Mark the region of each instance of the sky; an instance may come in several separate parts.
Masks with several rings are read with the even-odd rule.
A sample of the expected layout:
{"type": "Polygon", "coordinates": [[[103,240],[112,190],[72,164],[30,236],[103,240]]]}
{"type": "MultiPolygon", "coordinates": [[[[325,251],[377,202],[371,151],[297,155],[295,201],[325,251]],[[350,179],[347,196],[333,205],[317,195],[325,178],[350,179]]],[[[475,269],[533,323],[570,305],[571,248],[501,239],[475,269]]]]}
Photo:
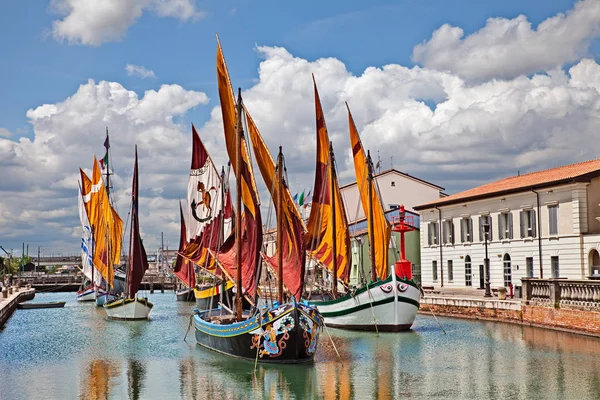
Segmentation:
{"type": "MultiPolygon", "coordinates": [[[[43,254],[78,254],[81,234],[77,205],[79,167],[90,173],[94,156],[103,157],[105,130],[110,132],[114,200],[124,221],[130,204],[134,145],[138,144],[140,177],[140,228],[149,253],[160,245],[161,231],[170,248],[177,247],[179,231],[178,200],[185,199],[191,152],[191,123],[195,126],[218,167],[227,163],[218,99],[215,64],[216,34],[220,37],[234,88],[241,88],[244,101],[273,153],[282,145],[292,192],[309,191],[313,186],[316,142],[312,73],[316,79],[342,183],[354,181],[345,102],[350,106],[364,145],[386,169],[392,167],[445,188],[449,194],[512,175],[599,158],[600,96],[600,0],[536,0],[474,1],[470,0],[332,1],[308,1],[299,2],[228,0],[215,2],[187,0],[8,0],[0,2],[0,245],[18,255],[24,242],[32,254],[40,247],[43,254]]],[[[260,195],[264,207],[270,202],[263,184],[260,195]]]]}

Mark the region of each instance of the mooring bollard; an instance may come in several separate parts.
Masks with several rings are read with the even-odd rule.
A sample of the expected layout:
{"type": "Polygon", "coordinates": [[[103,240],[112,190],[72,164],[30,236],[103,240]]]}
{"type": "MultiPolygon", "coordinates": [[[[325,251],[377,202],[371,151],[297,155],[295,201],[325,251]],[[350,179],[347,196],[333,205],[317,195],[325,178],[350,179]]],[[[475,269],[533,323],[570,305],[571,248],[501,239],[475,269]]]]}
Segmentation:
{"type": "Polygon", "coordinates": [[[7,298],[8,296],[8,292],[6,288],[2,288],[2,296],[3,298],[7,298]]]}
{"type": "Polygon", "coordinates": [[[8,292],[9,295],[12,295],[13,293],[13,289],[12,287],[13,286],[9,287],[8,292]]]}
{"type": "Polygon", "coordinates": [[[15,286],[15,290],[14,288],[15,293],[19,292],[19,286],[15,286]]]}

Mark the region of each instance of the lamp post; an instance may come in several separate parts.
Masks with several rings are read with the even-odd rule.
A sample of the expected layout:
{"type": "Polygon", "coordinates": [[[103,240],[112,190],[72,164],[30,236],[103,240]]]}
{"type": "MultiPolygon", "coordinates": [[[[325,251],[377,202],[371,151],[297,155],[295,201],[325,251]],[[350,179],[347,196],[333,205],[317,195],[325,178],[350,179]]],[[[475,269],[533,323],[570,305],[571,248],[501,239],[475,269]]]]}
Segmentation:
{"type": "Polygon", "coordinates": [[[487,244],[489,235],[490,226],[488,221],[489,219],[489,215],[484,221],[482,225],[484,232],[485,256],[484,262],[485,284],[485,292],[484,297],[492,297],[490,287],[490,271],[488,253],[488,248],[487,244]]]}

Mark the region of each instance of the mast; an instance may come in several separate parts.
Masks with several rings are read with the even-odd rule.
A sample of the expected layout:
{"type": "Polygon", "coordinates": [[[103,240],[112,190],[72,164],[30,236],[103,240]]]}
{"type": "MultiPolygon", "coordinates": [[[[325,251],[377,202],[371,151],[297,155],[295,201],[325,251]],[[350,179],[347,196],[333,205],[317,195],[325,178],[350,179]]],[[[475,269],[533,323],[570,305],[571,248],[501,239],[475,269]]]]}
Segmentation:
{"type": "MultiPolygon", "coordinates": [[[[106,186],[107,196],[110,201],[110,187],[111,189],[110,182],[110,175],[111,175],[109,167],[109,163],[110,157],[108,157],[106,163],[106,186]]],[[[109,142],[108,129],[106,126],[106,137],[105,141],[106,151],[108,155],[109,149],[109,142]]]]}
{"type": "Polygon", "coordinates": [[[277,177],[277,191],[278,195],[277,200],[277,240],[278,262],[278,300],[280,304],[283,304],[283,255],[282,251],[283,233],[283,217],[282,212],[283,194],[282,196],[283,188],[283,162],[282,145],[279,149],[277,169],[278,176],[277,177]]]}
{"type": "Polygon", "coordinates": [[[373,217],[373,206],[372,202],[373,192],[373,167],[371,158],[370,151],[367,151],[368,181],[368,201],[369,223],[369,227],[368,232],[369,238],[371,269],[371,275],[373,283],[377,280],[377,275],[375,261],[375,251],[373,217]]]}
{"type": "Polygon", "coordinates": [[[237,212],[235,216],[236,221],[235,226],[236,230],[235,234],[236,240],[236,317],[237,321],[242,321],[242,295],[243,291],[242,286],[242,249],[241,214],[242,206],[241,195],[242,187],[241,183],[242,151],[241,147],[244,133],[242,125],[242,107],[241,88],[238,88],[237,112],[236,125],[237,130],[236,141],[236,182],[236,206],[237,212]]]}
{"type": "Polygon", "coordinates": [[[333,146],[331,140],[329,143],[329,153],[330,175],[331,185],[330,194],[332,214],[332,233],[332,249],[333,259],[332,272],[333,278],[332,282],[333,286],[332,290],[334,299],[337,298],[337,287],[338,283],[337,280],[338,269],[337,260],[337,248],[336,207],[335,201],[336,193],[335,183],[336,181],[335,171],[333,146]]]}

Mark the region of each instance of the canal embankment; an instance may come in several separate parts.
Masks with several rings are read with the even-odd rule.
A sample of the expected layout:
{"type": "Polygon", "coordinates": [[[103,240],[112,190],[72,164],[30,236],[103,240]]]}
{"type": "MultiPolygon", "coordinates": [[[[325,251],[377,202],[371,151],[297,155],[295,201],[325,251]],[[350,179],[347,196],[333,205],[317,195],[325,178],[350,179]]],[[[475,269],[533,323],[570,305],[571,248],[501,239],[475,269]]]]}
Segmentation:
{"type": "Polygon", "coordinates": [[[434,315],[472,319],[488,320],[533,326],[600,337],[600,281],[579,280],[551,279],[546,280],[529,278],[523,279],[522,298],[511,298],[501,299],[496,296],[485,298],[483,290],[469,289],[451,289],[437,288],[432,292],[425,294],[421,301],[420,313],[426,315],[433,313],[434,315]]]}
{"type": "Polygon", "coordinates": [[[25,301],[32,300],[35,296],[35,288],[12,286],[7,288],[3,288],[0,297],[0,329],[2,329],[7,320],[11,317],[18,304],[25,301]]]}

